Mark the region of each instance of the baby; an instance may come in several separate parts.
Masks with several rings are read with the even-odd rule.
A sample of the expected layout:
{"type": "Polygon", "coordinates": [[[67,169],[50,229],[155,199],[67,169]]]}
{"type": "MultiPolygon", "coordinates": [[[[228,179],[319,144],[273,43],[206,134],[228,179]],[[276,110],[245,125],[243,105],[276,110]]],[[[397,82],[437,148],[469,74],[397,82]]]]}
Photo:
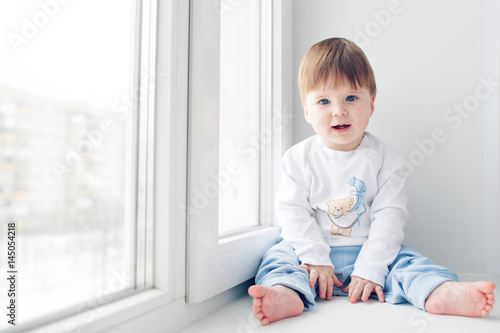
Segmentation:
{"type": "Polygon", "coordinates": [[[408,218],[405,184],[406,170],[399,154],[386,144],[366,130],[374,109],[376,86],[373,71],[363,51],[352,42],[341,38],[331,38],[313,45],[304,56],[300,65],[298,81],[305,118],[317,134],[295,145],[284,154],[281,165],[282,177],[276,201],[276,215],[282,230],[282,241],[267,251],[256,275],[256,285],[249,287],[248,294],[253,297],[253,312],[262,325],[299,314],[314,307],[316,296],[329,300],[334,296],[347,296],[351,303],[374,297],[381,302],[399,303],[408,302],[429,313],[468,316],[488,316],[494,303],[494,282],[458,282],[456,274],[444,267],[439,266],[410,247],[401,245],[404,238],[403,230],[408,218]]]}

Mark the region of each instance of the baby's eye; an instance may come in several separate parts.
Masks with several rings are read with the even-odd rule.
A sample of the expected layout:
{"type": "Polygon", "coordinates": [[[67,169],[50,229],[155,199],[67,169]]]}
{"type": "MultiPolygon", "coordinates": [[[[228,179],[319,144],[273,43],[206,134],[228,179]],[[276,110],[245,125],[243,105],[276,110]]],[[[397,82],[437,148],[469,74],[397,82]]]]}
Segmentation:
{"type": "Polygon", "coordinates": [[[346,101],[351,102],[355,101],[357,98],[356,96],[351,95],[347,97],[346,100],[346,101]]]}
{"type": "Polygon", "coordinates": [[[321,99],[319,102],[320,104],[325,105],[330,103],[331,102],[327,99],[321,99]]]}

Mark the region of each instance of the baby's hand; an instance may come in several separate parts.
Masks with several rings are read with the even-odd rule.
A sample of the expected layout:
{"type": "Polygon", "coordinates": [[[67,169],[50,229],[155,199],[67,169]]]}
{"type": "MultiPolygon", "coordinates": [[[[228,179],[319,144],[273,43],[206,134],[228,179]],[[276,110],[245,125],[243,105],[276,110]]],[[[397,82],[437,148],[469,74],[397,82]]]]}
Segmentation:
{"type": "Polygon", "coordinates": [[[355,276],[351,276],[351,280],[350,285],[343,289],[344,292],[348,293],[348,299],[352,304],[356,303],[362,293],[361,301],[367,301],[369,297],[372,292],[374,292],[378,295],[379,302],[384,303],[384,295],[383,290],[381,286],[371,281],[363,279],[359,277],[355,276]]]}
{"type": "Polygon", "coordinates": [[[313,288],[318,280],[319,288],[319,294],[320,298],[324,299],[326,297],[327,300],[331,300],[333,292],[333,286],[341,287],[343,285],[338,279],[334,273],[333,267],[329,266],[320,266],[314,265],[304,264],[297,267],[305,269],[309,272],[310,282],[310,287],[313,288]]]}

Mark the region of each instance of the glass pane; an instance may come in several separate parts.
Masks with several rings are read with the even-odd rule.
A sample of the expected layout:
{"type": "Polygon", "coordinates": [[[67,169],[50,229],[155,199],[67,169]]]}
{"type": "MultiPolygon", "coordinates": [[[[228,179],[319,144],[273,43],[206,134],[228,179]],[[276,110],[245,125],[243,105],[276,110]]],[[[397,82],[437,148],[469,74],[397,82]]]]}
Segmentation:
{"type": "MultiPolygon", "coordinates": [[[[134,288],[134,213],[130,207],[135,207],[135,137],[133,107],[136,30],[136,0],[87,1],[9,1],[0,3],[0,35],[8,37],[0,39],[0,146],[0,242],[1,246],[0,267],[7,267],[6,246],[8,223],[15,223],[15,263],[12,270],[16,272],[17,291],[15,295],[19,324],[64,310],[75,313],[94,308],[109,299],[112,294],[134,288]]],[[[7,290],[6,279],[2,276],[0,290],[7,290]]]]}
{"type": "Polygon", "coordinates": [[[227,232],[246,227],[257,226],[259,222],[259,178],[260,140],[259,136],[260,122],[260,11],[259,1],[221,1],[220,76],[220,144],[219,173],[219,233],[227,232]]]}

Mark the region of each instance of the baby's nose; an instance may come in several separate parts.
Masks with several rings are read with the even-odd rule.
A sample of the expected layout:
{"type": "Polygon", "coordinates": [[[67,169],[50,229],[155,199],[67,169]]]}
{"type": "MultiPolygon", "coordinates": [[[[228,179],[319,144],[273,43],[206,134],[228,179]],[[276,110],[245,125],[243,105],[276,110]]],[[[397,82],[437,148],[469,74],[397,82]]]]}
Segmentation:
{"type": "Polygon", "coordinates": [[[336,104],[332,103],[332,116],[343,116],[347,115],[347,111],[344,106],[340,104],[336,104]]]}

